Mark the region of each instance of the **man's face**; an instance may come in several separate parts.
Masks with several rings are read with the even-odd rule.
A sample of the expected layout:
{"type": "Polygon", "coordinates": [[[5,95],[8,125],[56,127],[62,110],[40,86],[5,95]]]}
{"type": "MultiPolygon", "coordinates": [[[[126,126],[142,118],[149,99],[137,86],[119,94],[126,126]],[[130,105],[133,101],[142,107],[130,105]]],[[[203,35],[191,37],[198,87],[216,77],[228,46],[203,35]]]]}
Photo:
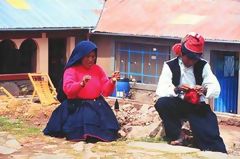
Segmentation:
{"type": "Polygon", "coordinates": [[[182,60],[183,64],[187,67],[190,67],[197,63],[198,60],[196,59],[192,59],[187,56],[188,55],[184,55],[182,56],[182,60]]]}

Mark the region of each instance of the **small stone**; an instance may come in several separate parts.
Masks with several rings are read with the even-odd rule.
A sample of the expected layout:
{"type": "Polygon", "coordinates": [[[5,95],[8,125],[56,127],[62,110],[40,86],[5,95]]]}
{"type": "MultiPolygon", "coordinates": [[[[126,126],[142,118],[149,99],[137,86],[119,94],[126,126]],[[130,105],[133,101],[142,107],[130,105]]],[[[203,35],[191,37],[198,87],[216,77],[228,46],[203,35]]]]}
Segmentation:
{"type": "Polygon", "coordinates": [[[126,135],[126,134],[123,130],[119,130],[119,132],[118,133],[122,136],[120,137],[125,137],[126,135]]]}
{"type": "Polygon", "coordinates": [[[196,154],[201,158],[206,158],[217,159],[221,159],[232,158],[229,156],[225,153],[217,152],[205,151],[201,151],[196,154]]]}
{"type": "Polygon", "coordinates": [[[49,149],[57,148],[57,145],[46,145],[48,146],[45,146],[42,148],[49,149]]]}
{"type": "Polygon", "coordinates": [[[11,148],[18,149],[22,148],[21,147],[20,143],[15,139],[11,139],[11,140],[6,141],[5,145],[11,148]]]}
{"type": "Polygon", "coordinates": [[[17,151],[16,149],[11,148],[4,146],[0,146],[0,154],[6,154],[4,155],[11,154],[17,151]]]}
{"type": "Polygon", "coordinates": [[[84,142],[79,142],[70,146],[76,151],[81,152],[84,150],[84,142]]]}

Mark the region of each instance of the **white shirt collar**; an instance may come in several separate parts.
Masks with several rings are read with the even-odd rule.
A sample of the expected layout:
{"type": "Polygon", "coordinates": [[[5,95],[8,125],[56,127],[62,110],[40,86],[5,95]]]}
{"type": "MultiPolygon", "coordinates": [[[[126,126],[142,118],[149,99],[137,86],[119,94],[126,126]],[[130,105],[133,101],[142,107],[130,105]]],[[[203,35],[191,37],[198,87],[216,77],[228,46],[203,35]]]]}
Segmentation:
{"type": "Polygon", "coordinates": [[[181,57],[179,57],[178,60],[179,65],[181,69],[188,70],[192,70],[193,68],[193,66],[189,67],[186,67],[183,62],[181,57]]]}

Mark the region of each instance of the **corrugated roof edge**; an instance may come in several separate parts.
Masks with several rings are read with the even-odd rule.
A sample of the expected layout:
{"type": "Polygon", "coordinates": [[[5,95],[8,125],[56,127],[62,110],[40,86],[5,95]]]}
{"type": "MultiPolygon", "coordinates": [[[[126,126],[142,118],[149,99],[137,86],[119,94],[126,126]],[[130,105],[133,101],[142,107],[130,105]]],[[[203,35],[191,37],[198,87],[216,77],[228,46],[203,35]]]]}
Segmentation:
{"type": "Polygon", "coordinates": [[[91,30],[95,28],[96,27],[90,26],[88,27],[45,27],[47,28],[41,27],[42,28],[38,27],[40,28],[0,28],[0,32],[9,31],[30,31],[45,30],[73,30],[84,29],[91,30]]]}
{"type": "MultiPolygon", "coordinates": [[[[131,34],[117,33],[105,32],[101,32],[93,30],[92,29],[92,34],[100,35],[104,35],[119,36],[124,36],[137,37],[152,38],[157,38],[166,39],[173,40],[177,40],[181,39],[181,37],[173,36],[166,36],[168,35],[164,36],[163,35],[161,36],[148,35],[140,34],[142,35],[136,34],[131,34]]],[[[205,41],[208,42],[224,43],[229,43],[240,44],[240,40],[229,40],[215,39],[205,38],[205,41]]]]}

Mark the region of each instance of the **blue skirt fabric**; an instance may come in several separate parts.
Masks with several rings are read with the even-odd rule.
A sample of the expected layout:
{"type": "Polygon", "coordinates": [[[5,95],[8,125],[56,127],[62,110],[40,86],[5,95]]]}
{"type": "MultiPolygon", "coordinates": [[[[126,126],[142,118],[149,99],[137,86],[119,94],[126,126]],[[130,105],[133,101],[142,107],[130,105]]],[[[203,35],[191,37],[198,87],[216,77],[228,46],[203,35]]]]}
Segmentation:
{"type": "Polygon", "coordinates": [[[108,104],[102,96],[97,99],[93,100],[66,100],[59,105],[53,112],[46,127],[43,131],[45,135],[57,137],[66,137],[67,140],[85,140],[89,137],[96,138],[101,141],[113,141],[117,139],[118,135],[119,125],[117,120],[112,110],[108,104]]]}

